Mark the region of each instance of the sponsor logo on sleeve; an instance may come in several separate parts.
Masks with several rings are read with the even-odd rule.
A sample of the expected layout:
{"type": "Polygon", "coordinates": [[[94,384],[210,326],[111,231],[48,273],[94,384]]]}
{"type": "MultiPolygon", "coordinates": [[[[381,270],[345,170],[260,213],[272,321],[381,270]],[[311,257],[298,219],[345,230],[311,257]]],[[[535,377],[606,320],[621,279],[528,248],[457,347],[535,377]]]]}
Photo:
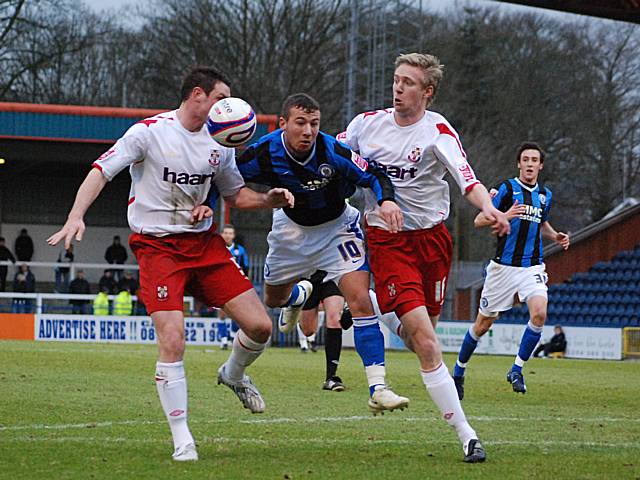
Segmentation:
{"type": "Polygon", "coordinates": [[[340,133],[336,136],[336,139],[341,142],[345,142],[347,138],[347,133],[348,132],[344,131],[340,133]]]}
{"type": "Polygon", "coordinates": [[[116,152],[115,148],[111,148],[98,157],[97,161],[101,161],[104,160],[115,153],[116,152]]]}
{"type": "Polygon", "coordinates": [[[461,173],[463,177],[466,182],[470,182],[475,180],[475,177],[473,172],[469,164],[465,162],[465,164],[459,166],[459,170],[461,173]]]}
{"type": "Polygon", "coordinates": [[[366,171],[368,167],[368,162],[357,153],[352,151],[352,155],[351,159],[354,164],[362,171],[366,171]]]}

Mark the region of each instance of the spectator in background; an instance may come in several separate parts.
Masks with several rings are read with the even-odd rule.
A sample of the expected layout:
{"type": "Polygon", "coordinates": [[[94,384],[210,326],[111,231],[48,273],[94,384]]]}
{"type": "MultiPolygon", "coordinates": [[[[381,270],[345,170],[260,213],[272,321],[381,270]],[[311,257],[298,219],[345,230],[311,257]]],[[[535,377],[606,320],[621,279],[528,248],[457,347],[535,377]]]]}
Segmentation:
{"type": "Polygon", "coordinates": [[[117,284],[113,276],[113,270],[105,270],[103,275],[99,281],[99,291],[105,290],[109,295],[116,295],[117,284]]]}
{"type": "Polygon", "coordinates": [[[131,293],[127,287],[121,290],[118,294],[114,300],[113,314],[119,316],[128,316],[132,315],[133,309],[133,302],[131,293]]]}
{"type": "Polygon", "coordinates": [[[247,276],[249,275],[249,259],[245,249],[243,246],[235,242],[236,235],[235,228],[232,224],[226,224],[223,228],[221,235],[225,242],[228,249],[233,256],[236,262],[247,276]]]}
{"type": "Polygon", "coordinates": [[[138,291],[139,285],[137,280],[135,279],[130,271],[124,271],[122,278],[118,281],[118,291],[120,292],[124,290],[128,290],[132,294],[138,291]]]}
{"type": "Polygon", "coordinates": [[[98,293],[93,302],[93,311],[94,315],[99,315],[104,316],[109,315],[109,308],[108,287],[105,285],[100,285],[99,293],[98,293]]]}
{"type": "MultiPolygon", "coordinates": [[[[74,294],[83,294],[85,295],[90,294],[90,287],[89,283],[85,278],[84,270],[77,270],[76,277],[71,282],[69,286],[69,293],[74,294]]],[[[69,302],[72,306],[72,314],[86,314],[90,313],[90,307],[89,309],[90,301],[89,300],[73,299],[69,302]]]]}
{"type": "MultiPolygon", "coordinates": [[[[58,293],[68,293],[69,289],[69,282],[70,268],[67,266],[64,267],[60,266],[55,269],[55,291],[58,293]]],[[[64,249],[60,251],[57,262],[68,265],[74,261],[73,247],[72,243],[66,250],[64,249]]]]}
{"type": "MultiPolygon", "coordinates": [[[[125,263],[128,257],[126,249],[120,242],[120,237],[116,235],[113,239],[113,243],[107,249],[105,253],[105,260],[110,264],[116,264],[121,265],[125,263]]],[[[116,269],[118,270],[113,270],[116,280],[120,280],[122,276],[122,270],[116,269]]]]}
{"type": "MultiPolygon", "coordinates": [[[[10,260],[11,262],[15,263],[16,259],[9,249],[5,245],[5,238],[0,236],[0,261],[6,261],[10,260]]],[[[4,292],[6,289],[6,278],[8,270],[8,267],[4,265],[0,265],[0,292],[4,292]]]]}
{"type": "Polygon", "coordinates": [[[23,228],[20,232],[19,236],[16,238],[14,246],[14,251],[18,261],[24,261],[28,262],[32,260],[33,255],[34,251],[34,246],[33,242],[31,238],[28,234],[27,229],[23,228]]]}
{"type": "Polygon", "coordinates": [[[541,343],[536,349],[532,355],[537,358],[540,353],[543,352],[545,357],[548,357],[550,353],[556,352],[560,352],[564,353],[566,351],[567,343],[562,327],[559,325],[555,325],[554,330],[554,335],[548,343],[541,343]]]}
{"type": "MultiPolygon", "coordinates": [[[[13,291],[19,293],[31,293],[35,292],[36,281],[35,277],[26,264],[21,264],[18,271],[14,276],[13,291]]],[[[33,303],[32,299],[15,298],[13,301],[13,313],[32,313],[32,309],[33,303]]]]}

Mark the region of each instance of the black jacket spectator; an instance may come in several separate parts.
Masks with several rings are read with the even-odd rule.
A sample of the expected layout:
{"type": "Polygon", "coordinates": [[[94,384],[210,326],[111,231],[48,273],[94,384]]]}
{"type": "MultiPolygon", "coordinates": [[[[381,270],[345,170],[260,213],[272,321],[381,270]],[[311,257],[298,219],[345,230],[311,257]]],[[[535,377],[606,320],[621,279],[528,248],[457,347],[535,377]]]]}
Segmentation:
{"type": "Polygon", "coordinates": [[[14,246],[14,251],[18,261],[31,261],[34,251],[34,246],[33,242],[31,238],[28,234],[26,229],[22,229],[18,237],[16,238],[14,246]]]}
{"type": "MultiPolygon", "coordinates": [[[[15,263],[16,259],[9,249],[5,245],[5,241],[4,237],[0,237],[0,261],[6,261],[10,260],[11,262],[15,263]]],[[[0,292],[4,292],[6,289],[6,278],[8,271],[8,266],[0,266],[0,292]]]]}
{"type": "MultiPolygon", "coordinates": [[[[88,281],[84,278],[84,273],[82,270],[78,270],[76,278],[71,281],[69,288],[69,293],[74,294],[90,294],[90,285],[88,281]]],[[[70,300],[71,305],[78,305],[87,304],[91,301],[87,300],[70,300]]]]}
{"type": "Polygon", "coordinates": [[[113,244],[108,247],[105,253],[105,260],[110,264],[123,264],[127,261],[128,256],[127,252],[125,248],[120,242],[120,236],[115,236],[113,240],[113,244]]]}
{"type": "Polygon", "coordinates": [[[25,293],[30,293],[35,292],[35,288],[36,282],[35,277],[27,265],[21,265],[19,271],[15,274],[13,288],[14,292],[25,293]]]}
{"type": "Polygon", "coordinates": [[[105,270],[103,275],[99,281],[99,291],[106,291],[110,295],[114,295],[118,293],[116,290],[117,288],[117,284],[113,276],[112,270],[105,270]]]}
{"type": "Polygon", "coordinates": [[[556,325],[554,328],[554,335],[548,343],[540,344],[536,349],[533,354],[534,357],[539,357],[537,356],[543,351],[545,356],[549,356],[550,353],[559,352],[565,352],[567,347],[567,342],[563,331],[561,325],[556,325]]]}
{"type": "Polygon", "coordinates": [[[132,295],[135,295],[139,287],[137,280],[132,276],[131,272],[125,271],[122,277],[118,283],[118,291],[128,290],[132,295]]]}

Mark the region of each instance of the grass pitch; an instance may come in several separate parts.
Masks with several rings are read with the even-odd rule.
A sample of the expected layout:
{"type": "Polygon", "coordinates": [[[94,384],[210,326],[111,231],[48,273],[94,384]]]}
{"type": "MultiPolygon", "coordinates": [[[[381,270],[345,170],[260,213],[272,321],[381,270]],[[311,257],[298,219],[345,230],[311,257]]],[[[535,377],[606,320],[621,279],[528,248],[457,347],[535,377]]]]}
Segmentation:
{"type": "MultiPolygon", "coordinates": [[[[366,406],[368,392],[360,361],[354,351],[344,351],[339,373],[349,389],[341,393],[321,391],[325,360],[323,352],[304,354],[292,349],[269,349],[249,371],[268,403],[266,414],[252,416],[226,387],[216,385],[216,368],[226,359],[228,352],[189,346],[185,359],[188,377],[190,426],[198,444],[200,461],[187,464],[171,462],[172,442],[157,398],[154,382],[155,346],[19,342],[0,341],[0,479],[158,479],[162,478],[279,479],[412,479],[416,478],[529,479],[640,479],[640,362],[553,360],[530,360],[524,371],[529,391],[525,396],[513,394],[504,376],[512,361],[510,357],[475,356],[469,366],[464,407],[488,452],[488,463],[472,465],[462,463],[462,450],[453,431],[441,420],[421,381],[413,353],[388,352],[388,379],[397,392],[412,398],[409,410],[371,417],[366,406]]],[[[448,354],[446,361],[451,366],[455,359],[448,354]]]]}

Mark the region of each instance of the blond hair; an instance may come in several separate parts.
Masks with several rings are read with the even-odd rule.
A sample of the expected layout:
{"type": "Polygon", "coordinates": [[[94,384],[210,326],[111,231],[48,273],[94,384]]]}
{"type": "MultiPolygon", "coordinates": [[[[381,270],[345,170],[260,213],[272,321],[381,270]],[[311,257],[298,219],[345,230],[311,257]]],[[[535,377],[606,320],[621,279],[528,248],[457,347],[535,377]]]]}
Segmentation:
{"type": "Polygon", "coordinates": [[[427,106],[431,104],[435,99],[436,94],[439,84],[442,79],[444,66],[436,56],[428,54],[414,53],[407,54],[402,54],[397,57],[395,61],[395,69],[404,64],[420,68],[423,72],[424,76],[423,84],[425,88],[429,86],[433,86],[433,94],[428,100],[427,106]]]}

